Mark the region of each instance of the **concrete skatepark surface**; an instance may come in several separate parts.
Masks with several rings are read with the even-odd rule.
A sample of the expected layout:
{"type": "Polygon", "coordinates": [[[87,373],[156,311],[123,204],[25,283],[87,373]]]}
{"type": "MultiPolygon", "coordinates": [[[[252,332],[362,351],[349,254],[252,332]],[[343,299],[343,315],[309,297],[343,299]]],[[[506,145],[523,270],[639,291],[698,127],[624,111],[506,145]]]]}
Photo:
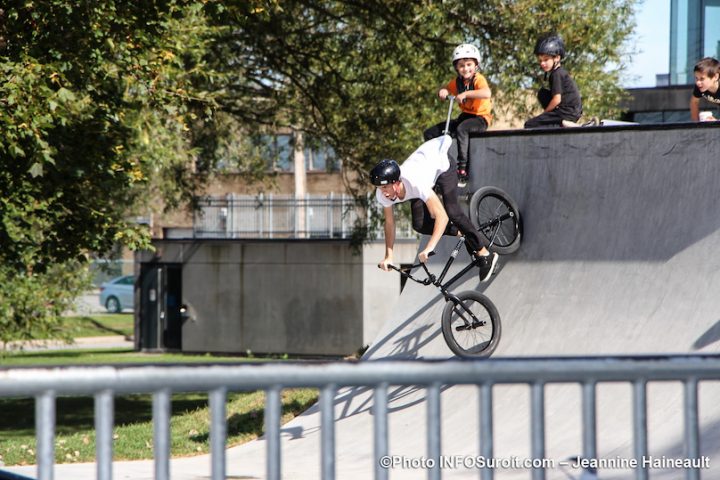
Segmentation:
{"type": "MultiPolygon", "coordinates": [[[[503,188],[517,201],[523,215],[524,235],[521,250],[500,259],[501,269],[488,283],[480,284],[476,276],[468,274],[453,290],[478,289],[496,304],[502,319],[502,339],[493,357],[572,356],[717,353],[720,346],[720,202],[718,198],[720,129],[687,127],[663,129],[629,128],[579,129],[551,134],[489,135],[473,142],[472,191],[486,184],[503,188]]],[[[441,336],[439,320],[444,303],[435,289],[408,282],[391,318],[366,353],[363,360],[451,359],[452,355],[441,336]]],[[[362,388],[344,388],[335,397],[336,479],[374,478],[372,392],[362,388]]],[[[530,395],[528,385],[498,385],[494,387],[494,457],[530,459],[530,395]]],[[[599,458],[633,458],[632,384],[599,384],[597,392],[597,442],[599,458]]],[[[546,458],[560,460],[583,453],[579,385],[550,384],[545,387],[546,458]]],[[[427,448],[425,390],[410,386],[389,387],[389,446],[391,455],[409,459],[423,458],[427,448]]],[[[648,388],[648,446],[650,455],[683,458],[683,389],[680,383],[649,383],[648,388]]],[[[474,386],[445,387],[442,394],[442,454],[450,456],[479,454],[478,391],[474,386]]],[[[320,414],[315,407],[282,427],[282,474],[285,479],[320,479],[320,414]]],[[[701,454],[709,457],[709,468],[701,473],[703,479],[720,478],[720,389],[717,384],[702,384],[699,390],[701,454]]],[[[265,478],[265,443],[262,439],[227,450],[227,478],[265,478]]],[[[172,479],[209,479],[209,456],[172,460],[172,479]]],[[[153,461],[114,463],[114,478],[153,479],[153,461]]],[[[56,478],[94,478],[95,469],[85,465],[56,465],[56,478]]],[[[390,479],[426,479],[426,471],[414,468],[392,468],[390,479]]],[[[431,261],[432,270],[438,273],[455,241],[446,238],[431,261]]],[[[477,469],[457,468],[442,470],[443,479],[479,478],[477,469]]],[[[498,469],[495,479],[531,479],[527,469],[498,469]]],[[[650,479],[684,479],[683,470],[650,469],[650,479]]],[[[635,478],[629,469],[600,470],[600,479],[635,478]]],[[[558,469],[547,471],[547,479],[581,478],[578,471],[570,477],[558,469]]],[[[463,250],[451,272],[460,270],[467,258],[463,250]]],[[[32,466],[7,469],[30,476],[32,466]]]]}

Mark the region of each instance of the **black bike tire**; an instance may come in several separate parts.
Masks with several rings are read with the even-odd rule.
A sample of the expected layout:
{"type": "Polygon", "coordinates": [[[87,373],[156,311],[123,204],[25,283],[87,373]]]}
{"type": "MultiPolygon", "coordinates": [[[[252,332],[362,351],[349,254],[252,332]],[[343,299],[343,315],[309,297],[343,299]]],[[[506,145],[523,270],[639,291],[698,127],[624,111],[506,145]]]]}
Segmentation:
{"type": "Polygon", "coordinates": [[[477,190],[473,195],[470,202],[470,216],[474,226],[485,240],[488,244],[492,240],[480,229],[480,225],[488,221],[488,218],[480,218],[483,213],[480,208],[483,200],[488,197],[492,197],[500,201],[513,215],[512,219],[508,219],[512,224],[511,238],[503,244],[494,243],[491,250],[503,255],[513,253],[519,249],[522,235],[522,223],[519,208],[513,199],[503,190],[497,187],[491,186],[486,186],[477,190]]]}
{"type": "Polygon", "coordinates": [[[471,301],[480,304],[487,314],[488,320],[492,329],[490,340],[486,342],[480,343],[468,348],[463,347],[456,338],[453,326],[453,313],[455,305],[450,299],[446,304],[442,314],[441,329],[446,343],[452,352],[460,357],[467,358],[480,358],[490,356],[495,350],[499,343],[501,335],[501,323],[499,314],[495,306],[490,299],[481,293],[476,291],[463,291],[456,295],[461,302],[471,301]]]}

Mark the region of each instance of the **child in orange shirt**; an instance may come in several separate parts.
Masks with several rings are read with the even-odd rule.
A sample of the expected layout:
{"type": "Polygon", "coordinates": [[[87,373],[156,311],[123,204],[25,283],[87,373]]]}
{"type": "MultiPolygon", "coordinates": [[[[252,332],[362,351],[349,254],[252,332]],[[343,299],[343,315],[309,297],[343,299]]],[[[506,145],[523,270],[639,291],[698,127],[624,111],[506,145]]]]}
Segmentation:
{"type": "MultiPolygon", "coordinates": [[[[455,96],[461,112],[458,117],[450,121],[448,133],[456,135],[458,147],[457,169],[459,184],[463,185],[467,182],[469,154],[469,137],[471,133],[486,131],[492,120],[491,108],[492,110],[491,91],[487,81],[483,75],[478,72],[480,57],[479,51],[474,45],[466,44],[461,44],[454,50],[452,60],[453,66],[458,76],[449,81],[447,85],[439,89],[438,94],[440,99],[445,100],[449,94],[455,96]]],[[[435,138],[443,134],[445,122],[441,122],[425,130],[424,135],[425,141],[435,138]]]]}

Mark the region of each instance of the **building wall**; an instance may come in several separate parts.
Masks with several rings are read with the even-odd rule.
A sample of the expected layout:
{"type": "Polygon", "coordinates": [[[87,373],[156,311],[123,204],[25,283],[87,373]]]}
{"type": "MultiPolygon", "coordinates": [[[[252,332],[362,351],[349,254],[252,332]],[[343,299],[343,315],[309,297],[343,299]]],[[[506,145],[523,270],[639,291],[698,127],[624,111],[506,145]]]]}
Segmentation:
{"type": "MultiPolygon", "coordinates": [[[[248,184],[246,176],[238,174],[229,174],[219,175],[214,182],[208,185],[206,192],[207,195],[223,196],[231,193],[244,195],[248,194],[269,193],[294,193],[294,174],[290,172],[281,172],[270,176],[266,182],[248,184]]],[[[308,193],[317,194],[341,193],[345,190],[341,173],[337,172],[330,173],[322,172],[306,172],[308,193]]]]}
{"type": "MultiPolygon", "coordinates": [[[[366,245],[358,255],[350,249],[348,241],[291,241],[191,240],[171,241],[156,240],[156,253],[139,254],[138,262],[182,263],[182,301],[188,308],[189,317],[182,325],[182,352],[257,353],[316,355],[348,355],[371,342],[391,311],[400,294],[400,278],[398,274],[379,271],[377,265],[384,253],[384,243],[366,245]]],[[[395,251],[397,264],[413,262],[417,248],[417,242],[398,242],[395,251]]]]}
{"type": "MultiPolygon", "coordinates": [[[[646,124],[657,123],[691,122],[689,104],[693,89],[692,85],[662,87],[629,89],[630,96],[622,105],[626,112],[624,119],[630,121],[646,124]]],[[[720,108],[704,99],[700,99],[699,107],[701,111],[707,110],[719,113],[720,108]]]]}

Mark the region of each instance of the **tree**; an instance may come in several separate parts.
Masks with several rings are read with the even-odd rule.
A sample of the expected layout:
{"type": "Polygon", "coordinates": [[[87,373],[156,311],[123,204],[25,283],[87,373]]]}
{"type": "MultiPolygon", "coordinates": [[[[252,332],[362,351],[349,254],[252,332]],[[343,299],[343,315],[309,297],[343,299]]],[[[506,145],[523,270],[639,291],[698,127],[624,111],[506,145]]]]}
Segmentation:
{"type": "Polygon", "coordinates": [[[205,21],[205,4],[200,1],[124,2],[121,10],[113,0],[53,1],[40,2],[6,2],[0,16],[0,75],[0,132],[0,256],[1,298],[12,303],[0,312],[3,331],[15,331],[17,336],[30,336],[56,321],[58,311],[51,305],[61,305],[76,289],[45,288],[62,282],[61,267],[77,273],[90,252],[105,253],[118,241],[132,247],[148,246],[148,230],[130,220],[133,215],[146,213],[149,198],[163,198],[170,206],[192,193],[191,185],[200,178],[194,170],[196,146],[188,124],[212,115],[212,96],[197,87],[210,80],[201,61],[212,33],[205,21]],[[38,308],[20,308],[39,292],[53,292],[59,297],[47,300],[44,318],[38,308]]]}

